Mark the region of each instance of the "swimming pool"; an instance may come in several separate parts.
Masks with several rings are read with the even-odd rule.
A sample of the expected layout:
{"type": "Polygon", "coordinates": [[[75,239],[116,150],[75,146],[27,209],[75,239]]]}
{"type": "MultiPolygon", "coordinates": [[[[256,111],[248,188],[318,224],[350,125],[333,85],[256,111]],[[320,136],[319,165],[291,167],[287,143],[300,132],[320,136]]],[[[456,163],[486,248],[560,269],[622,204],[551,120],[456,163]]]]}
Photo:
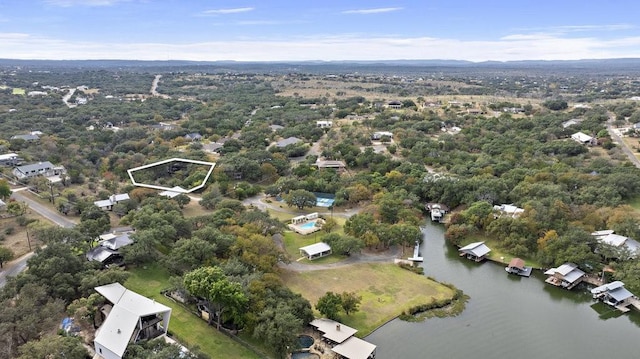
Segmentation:
{"type": "Polygon", "coordinates": [[[297,225],[299,228],[306,229],[311,229],[315,227],[317,220],[313,220],[308,222],[307,222],[303,224],[297,225]]]}
{"type": "Polygon", "coordinates": [[[312,346],[314,342],[314,338],[308,335],[299,335],[298,338],[298,342],[301,348],[308,348],[312,346]]]}

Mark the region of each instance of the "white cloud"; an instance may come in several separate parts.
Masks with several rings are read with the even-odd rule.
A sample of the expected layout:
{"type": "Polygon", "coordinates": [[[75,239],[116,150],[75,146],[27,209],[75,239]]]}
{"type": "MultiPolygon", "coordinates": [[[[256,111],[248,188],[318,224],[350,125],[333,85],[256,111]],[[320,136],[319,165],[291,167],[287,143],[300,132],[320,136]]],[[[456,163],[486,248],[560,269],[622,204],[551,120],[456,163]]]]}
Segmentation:
{"type": "Polygon", "coordinates": [[[256,8],[250,7],[244,7],[240,8],[234,8],[218,9],[206,10],[201,13],[201,15],[207,16],[214,15],[219,15],[230,14],[248,12],[252,11],[256,8]]]}
{"type": "Polygon", "coordinates": [[[72,7],[79,6],[92,7],[111,6],[117,3],[129,1],[130,0],[46,0],[45,2],[50,5],[62,7],[72,7]]]}
{"type": "Polygon", "coordinates": [[[385,8],[380,8],[364,9],[360,9],[348,10],[341,12],[344,14],[373,14],[384,13],[402,10],[404,8],[400,7],[389,7],[385,8]]]}
{"type": "Polygon", "coordinates": [[[16,33],[0,33],[0,52],[3,58],[30,59],[110,59],[214,61],[219,60],[257,61],[352,60],[433,59],[454,59],[476,61],[495,60],[499,61],[518,60],[564,60],[633,57],[640,57],[640,37],[622,37],[612,40],[604,40],[590,37],[576,38],[566,38],[554,36],[537,36],[514,35],[495,40],[469,41],[443,38],[423,37],[369,37],[357,35],[308,37],[285,40],[253,39],[174,44],[166,43],[99,43],[67,41],[16,33]]]}

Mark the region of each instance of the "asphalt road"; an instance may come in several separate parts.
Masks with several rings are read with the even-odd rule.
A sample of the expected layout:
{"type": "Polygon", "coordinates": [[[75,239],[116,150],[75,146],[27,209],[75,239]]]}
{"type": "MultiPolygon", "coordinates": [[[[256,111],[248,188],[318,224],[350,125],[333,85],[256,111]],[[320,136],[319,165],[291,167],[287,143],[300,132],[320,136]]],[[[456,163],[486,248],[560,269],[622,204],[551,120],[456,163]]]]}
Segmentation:
{"type": "Polygon", "coordinates": [[[13,192],[12,198],[20,202],[24,202],[28,205],[30,209],[53,222],[55,224],[61,227],[68,228],[74,227],[77,224],[58,212],[54,211],[22,194],[19,192],[13,192]]]}
{"type": "MultiPolygon", "coordinates": [[[[48,219],[55,224],[61,227],[68,228],[74,227],[77,224],[62,215],[21,194],[20,192],[13,192],[12,197],[15,201],[25,202],[29,207],[33,211],[48,219]]],[[[5,264],[4,267],[0,271],[0,288],[4,287],[6,283],[6,278],[10,276],[14,276],[26,269],[28,260],[35,253],[31,252],[19,258],[5,264]]]]}
{"type": "Polygon", "coordinates": [[[628,157],[631,162],[637,167],[640,168],[640,160],[636,157],[635,153],[631,150],[623,140],[619,134],[613,129],[613,123],[615,120],[615,115],[609,114],[610,117],[607,123],[607,129],[611,138],[621,149],[628,157]]]}

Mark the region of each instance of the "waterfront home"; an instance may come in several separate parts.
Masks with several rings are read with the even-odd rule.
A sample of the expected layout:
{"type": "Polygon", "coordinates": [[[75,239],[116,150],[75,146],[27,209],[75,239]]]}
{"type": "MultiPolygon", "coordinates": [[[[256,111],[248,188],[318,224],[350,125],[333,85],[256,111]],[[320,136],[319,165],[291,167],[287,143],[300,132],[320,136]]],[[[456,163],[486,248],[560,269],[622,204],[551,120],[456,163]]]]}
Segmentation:
{"type": "Polygon", "coordinates": [[[551,268],[544,273],[549,276],[545,281],[547,283],[570,290],[581,282],[584,278],[586,273],[579,269],[577,265],[572,263],[566,263],[556,268],[551,268]]]}
{"type": "Polygon", "coordinates": [[[459,248],[460,255],[477,262],[480,262],[485,259],[487,255],[491,250],[488,246],[485,245],[483,241],[481,242],[475,242],[463,247],[459,248]]]}
{"type": "Polygon", "coordinates": [[[575,141],[582,144],[594,144],[594,138],[582,132],[578,132],[571,135],[571,138],[575,141]]]}
{"type": "Polygon", "coordinates": [[[314,329],[321,333],[322,339],[331,346],[331,351],[339,356],[337,358],[352,359],[371,359],[375,357],[376,346],[354,336],[357,330],[343,324],[330,319],[322,318],[315,319],[309,323],[314,329]]]}
{"type": "Polygon", "coordinates": [[[525,262],[523,259],[519,258],[513,258],[505,269],[508,273],[528,277],[531,275],[532,271],[532,267],[526,266],[525,267],[525,262]]]}
{"type": "Polygon", "coordinates": [[[620,281],[614,281],[614,282],[605,284],[601,286],[591,289],[592,294],[594,299],[597,299],[624,312],[628,311],[627,305],[631,305],[635,297],[635,296],[624,287],[624,283],[620,281]]]}

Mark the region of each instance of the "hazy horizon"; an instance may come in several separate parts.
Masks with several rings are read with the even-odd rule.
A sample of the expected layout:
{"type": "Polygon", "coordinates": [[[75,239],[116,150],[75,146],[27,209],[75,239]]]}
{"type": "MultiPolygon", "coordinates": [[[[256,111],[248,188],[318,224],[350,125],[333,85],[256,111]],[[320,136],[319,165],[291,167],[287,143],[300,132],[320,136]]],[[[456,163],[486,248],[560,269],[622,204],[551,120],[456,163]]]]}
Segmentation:
{"type": "Polygon", "coordinates": [[[331,0],[311,5],[287,0],[275,0],[260,2],[225,0],[213,3],[194,0],[177,1],[119,0],[10,0],[0,4],[0,52],[3,58],[33,60],[97,60],[286,62],[291,61],[349,61],[456,60],[477,62],[490,61],[561,60],[640,58],[640,28],[636,14],[640,12],[640,3],[626,3],[622,6],[605,6],[573,0],[561,1],[505,1],[476,2],[469,0],[342,1],[331,0]]]}

